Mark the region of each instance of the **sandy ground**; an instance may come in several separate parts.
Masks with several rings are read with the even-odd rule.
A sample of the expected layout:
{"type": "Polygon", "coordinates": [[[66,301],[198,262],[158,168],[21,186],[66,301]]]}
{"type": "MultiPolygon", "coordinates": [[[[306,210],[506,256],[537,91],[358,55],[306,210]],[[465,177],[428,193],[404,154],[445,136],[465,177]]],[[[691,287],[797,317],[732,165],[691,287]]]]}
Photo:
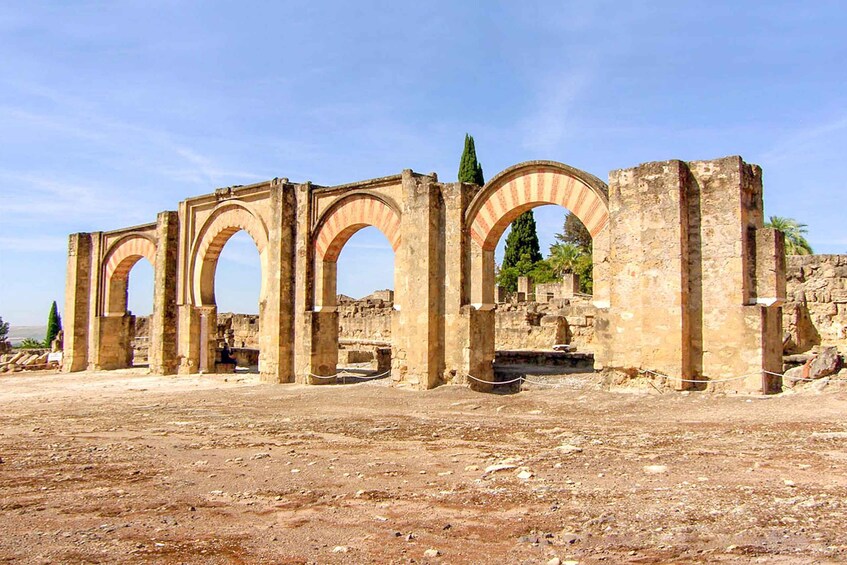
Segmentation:
{"type": "Polygon", "coordinates": [[[755,397],[647,392],[627,393],[596,390],[591,380],[554,389],[537,389],[510,395],[480,394],[455,385],[424,392],[387,387],[381,382],[339,386],[261,385],[251,376],[157,377],[137,370],[105,373],[5,375],[0,382],[0,560],[25,562],[296,563],[549,563],[652,563],[737,562],[830,563],[847,562],[847,395],[844,391],[755,397]]]}

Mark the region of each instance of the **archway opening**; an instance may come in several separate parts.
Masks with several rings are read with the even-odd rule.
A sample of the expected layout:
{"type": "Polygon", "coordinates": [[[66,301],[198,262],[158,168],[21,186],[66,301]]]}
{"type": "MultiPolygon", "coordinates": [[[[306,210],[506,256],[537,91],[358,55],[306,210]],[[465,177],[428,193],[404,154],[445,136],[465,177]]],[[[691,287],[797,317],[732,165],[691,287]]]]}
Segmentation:
{"type": "MultiPolygon", "coordinates": [[[[545,368],[559,364],[569,368],[593,370],[592,342],[594,314],[603,302],[608,302],[608,189],[603,182],[589,174],[560,163],[550,162],[528,162],[508,169],[494,177],[473,200],[467,216],[471,240],[470,260],[471,339],[468,361],[469,376],[491,382],[510,380],[508,375],[495,375],[495,369],[507,360],[516,365],[531,363],[545,368]],[[558,233],[562,233],[567,210],[571,210],[587,230],[589,240],[578,255],[590,255],[593,266],[582,269],[592,273],[594,288],[579,285],[567,271],[576,270],[565,252],[574,252],[550,242],[545,250],[539,242],[539,253],[524,258],[519,251],[506,261],[506,254],[495,258],[498,245],[503,246],[507,229],[515,222],[515,233],[535,232],[535,227],[528,228],[525,220],[530,210],[538,210],[543,224],[549,223],[548,214],[557,214],[558,233]],[[554,205],[551,213],[546,205],[554,205]]],[[[555,238],[542,230],[542,241],[555,238]]]]}
{"type": "Polygon", "coordinates": [[[240,230],[232,234],[223,242],[215,263],[211,290],[216,317],[214,341],[215,345],[215,372],[239,372],[258,373],[261,348],[260,341],[261,315],[261,262],[256,244],[246,231],[240,230]]]}
{"type": "Polygon", "coordinates": [[[366,379],[387,377],[391,367],[392,330],[395,308],[394,282],[395,270],[395,253],[387,237],[377,227],[366,225],[354,232],[344,244],[336,260],[336,306],[338,314],[338,362],[336,368],[342,382],[356,382],[366,379]]]}
{"type": "Polygon", "coordinates": [[[521,215],[502,234],[495,248],[495,273],[489,279],[496,285],[494,293],[494,376],[496,381],[507,382],[522,376],[528,382],[547,382],[560,376],[593,372],[594,328],[595,308],[592,302],[592,237],[578,218],[562,206],[540,204],[522,211],[521,215]],[[534,247],[536,237],[539,246],[534,247]]]}
{"type": "Polygon", "coordinates": [[[130,366],[137,367],[149,367],[149,355],[153,306],[154,278],[154,271],[153,266],[146,257],[139,257],[134,264],[130,266],[126,283],[126,314],[130,316],[130,337],[129,346],[131,351],[130,366]]]}

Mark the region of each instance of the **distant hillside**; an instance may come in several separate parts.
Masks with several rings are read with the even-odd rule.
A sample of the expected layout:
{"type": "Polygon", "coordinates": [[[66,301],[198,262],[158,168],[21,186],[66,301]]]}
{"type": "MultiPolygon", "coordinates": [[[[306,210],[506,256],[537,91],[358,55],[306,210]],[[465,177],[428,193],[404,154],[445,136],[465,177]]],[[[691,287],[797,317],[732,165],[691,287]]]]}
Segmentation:
{"type": "Polygon", "coordinates": [[[39,341],[45,340],[47,326],[11,326],[9,332],[8,339],[13,346],[17,345],[26,338],[30,338],[39,341]]]}

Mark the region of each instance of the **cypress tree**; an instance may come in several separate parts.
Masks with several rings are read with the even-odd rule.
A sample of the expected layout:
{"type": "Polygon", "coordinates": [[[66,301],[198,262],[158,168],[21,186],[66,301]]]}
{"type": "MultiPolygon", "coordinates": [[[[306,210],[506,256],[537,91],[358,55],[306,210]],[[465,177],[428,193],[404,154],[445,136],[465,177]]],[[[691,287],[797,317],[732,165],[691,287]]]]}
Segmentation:
{"type": "Polygon", "coordinates": [[[515,266],[525,255],[531,266],[542,259],[533,212],[530,210],[518,216],[511,226],[511,230],[506,240],[505,253],[502,265],[503,269],[515,266]]]}
{"type": "Polygon", "coordinates": [[[44,346],[49,347],[62,328],[61,322],[61,318],[58,312],[56,301],[53,301],[48,317],[47,330],[44,346]]]}
{"type": "Polygon", "coordinates": [[[480,186],[484,185],[484,179],[482,167],[478,161],[475,149],[475,145],[473,137],[466,133],[463,152],[461,157],[458,176],[458,181],[463,182],[473,183],[480,186]]]}

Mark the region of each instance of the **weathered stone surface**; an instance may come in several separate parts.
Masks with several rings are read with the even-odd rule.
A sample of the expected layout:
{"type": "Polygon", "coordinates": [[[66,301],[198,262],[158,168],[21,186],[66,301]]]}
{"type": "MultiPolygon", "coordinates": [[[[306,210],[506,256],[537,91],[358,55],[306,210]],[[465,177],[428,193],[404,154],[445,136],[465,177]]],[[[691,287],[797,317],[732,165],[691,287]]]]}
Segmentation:
{"type": "Polygon", "coordinates": [[[788,302],[783,306],[783,325],[790,338],[785,345],[785,352],[790,353],[806,352],[816,345],[835,345],[847,350],[847,256],[843,255],[788,256],[786,273],[788,302]]]}
{"type": "Polygon", "coordinates": [[[842,365],[842,361],[839,355],[836,347],[825,347],[820,352],[808,365],[808,369],[806,373],[806,378],[815,379],[819,379],[837,373],[840,369],[842,365]]]}
{"type": "MultiPolygon", "coordinates": [[[[256,244],[263,272],[258,325],[259,371],[266,382],[313,382],[313,376],[332,376],[337,367],[339,334],[391,336],[393,381],[423,388],[476,376],[486,387],[492,380],[495,349],[517,345],[544,348],[563,342],[595,348],[595,365],[630,374],[644,367],[675,377],[723,378],[781,368],[781,237],[763,228],[761,171],[735,156],[713,161],[650,163],[610,174],[611,187],[586,172],[549,160],[526,162],[501,172],[483,187],[461,183],[439,183],[436,174],[421,175],[407,169],[401,174],[332,187],[278,180],[224,188],[180,202],[178,211],[159,214],[158,222],[119,230],[73,235],[69,246],[66,309],[65,370],[121,367],[130,363],[134,316],[126,310],[126,282],[131,267],[144,256],[154,265],[154,318],[150,325],[150,362],[159,372],[215,372],[219,335],[214,280],[219,254],[231,235],[244,229],[256,244]],[[542,202],[568,207],[593,234],[594,292],[592,305],[558,305],[542,287],[545,305],[498,306],[494,291],[494,248],[508,225],[518,214],[542,202]],[[368,224],[384,232],[395,253],[393,310],[383,309],[389,294],[373,297],[371,318],[350,316],[336,300],[336,261],[348,238],[368,224]]],[[[840,316],[842,287],[810,287],[795,295],[832,302],[840,316]]],[[[761,377],[743,382],[746,389],[762,388],[761,377]]],[[[229,327],[236,345],[248,345],[229,327]]]]}

